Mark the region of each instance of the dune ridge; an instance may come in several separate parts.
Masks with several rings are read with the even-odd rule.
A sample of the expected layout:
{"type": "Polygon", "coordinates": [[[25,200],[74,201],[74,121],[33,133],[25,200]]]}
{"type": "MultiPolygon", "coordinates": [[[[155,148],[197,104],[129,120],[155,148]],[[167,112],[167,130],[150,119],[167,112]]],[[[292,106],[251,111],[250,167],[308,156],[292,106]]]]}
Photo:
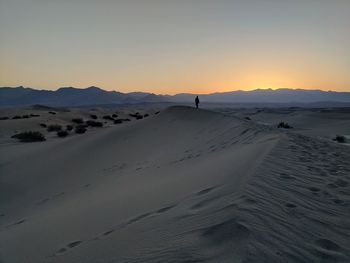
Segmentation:
{"type": "Polygon", "coordinates": [[[234,117],[205,110],[198,110],[188,107],[171,107],[157,115],[144,120],[110,128],[82,136],[27,145],[19,144],[1,146],[0,187],[0,261],[7,262],[346,262],[350,260],[349,238],[350,220],[349,197],[350,151],[347,147],[297,134],[283,132],[234,117]]]}

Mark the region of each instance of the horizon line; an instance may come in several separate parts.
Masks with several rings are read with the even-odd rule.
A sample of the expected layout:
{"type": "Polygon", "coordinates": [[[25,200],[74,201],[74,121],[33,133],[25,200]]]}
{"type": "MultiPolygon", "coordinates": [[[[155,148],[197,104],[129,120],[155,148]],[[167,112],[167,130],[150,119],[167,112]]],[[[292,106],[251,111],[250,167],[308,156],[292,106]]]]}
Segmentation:
{"type": "Polygon", "coordinates": [[[205,93],[199,93],[183,92],[170,94],[156,93],[147,91],[143,91],[137,90],[128,92],[124,92],[116,90],[108,90],[94,85],[86,87],[63,86],[55,89],[39,88],[34,88],[26,86],[21,85],[19,86],[0,86],[0,88],[19,88],[30,89],[40,91],[50,91],[54,92],[60,90],[60,89],[69,88],[75,89],[84,90],[91,88],[95,88],[108,92],[117,92],[125,94],[134,93],[145,93],[158,95],[163,96],[171,96],[184,94],[201,95],[208,95],[224,93],[239,92],[249,92],[265,90],[268,91],[289,90],[298,91],[315,91],[326,92],[345,93],[349,93],[350,91],[323,90],[324,89],[314,89],[292,88],[287,88],[283,87],[279,88],[258,88],[245,90],[241,89],[224,91],[216,91],[205,93]]]}

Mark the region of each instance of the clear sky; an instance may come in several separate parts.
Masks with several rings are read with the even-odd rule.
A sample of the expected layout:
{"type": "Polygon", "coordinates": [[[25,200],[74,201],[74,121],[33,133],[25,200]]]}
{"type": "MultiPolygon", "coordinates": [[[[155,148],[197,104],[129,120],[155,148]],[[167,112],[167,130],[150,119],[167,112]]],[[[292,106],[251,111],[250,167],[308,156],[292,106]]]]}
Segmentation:
{"type": "Polygon", "coordinates": [[[350,91],[350,0],[94,0],[0,0],[0,86],[26,86],[45,89],[56,89],[62,86],[86,87],[94,85],[108,90],[131,91],[146,91],[165,94],[184,92],[203,93],[243,89],[247,90],[259,88],[295,88],[350,91]]]}

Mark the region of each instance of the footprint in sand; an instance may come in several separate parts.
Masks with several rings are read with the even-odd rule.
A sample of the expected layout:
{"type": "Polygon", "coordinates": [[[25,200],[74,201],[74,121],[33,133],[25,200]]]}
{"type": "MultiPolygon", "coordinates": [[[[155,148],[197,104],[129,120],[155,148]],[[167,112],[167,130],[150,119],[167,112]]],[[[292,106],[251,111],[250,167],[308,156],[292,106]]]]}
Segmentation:
{"type": "Polygon", "coordinates": [[[59,192],[61,193],[58,193],[52,196],[53,197],[48,197],[43,199],[36,203],[39,205],[42,205],[46,203],[51,200],[61,196],[64,195],[64,192],[59,192]]]}
{"type": "Polygon", "coordinates": [[[7,228],[22,224],[28,220],[24,219],[21,219],[23,220],[20,220],[7,226],[7,228]]]}
{"type": "Polygon", "coordinates": [[[115,232],[115,229],[110,229],[98,235],[93,239],[91,240],[97,240],[105,238],[115,232]]]}
{"type": "Polygon", "coordinates": [[[285,179],[290,180],[296,179],[294,177],[284,173],[281,173],[280,176],[281,179],[285,179]]]}
{"type": "Polygon", "coordinates": [[[78,240],[68,243],[65,247],[59,249],[56,253],[56,255],[59,255],[64,253],[75,247],[76,247],[82,243],[84,241],[78,240]]]}
{"type": "Polygon", "coordinates": [[[320,191],[320,189],[316,187],[309,187],[308,189],[313,192],[315,192],[315,193],[320,191]]]}
{"type": "Polygon", "coordinates": [[[126,224],[127,225],[129,225],[137,222],[151,215],[153,213],[145,213],[143,214],[142,214],[129,220],[126,224]]]}
{"type": "Polygon", "coordinates": [[[200,196],[208,193],[215,189],[217,187],[211,187],[204,189],[196,193],[197,196],[200,196]]]}
{"type": "Polygon", "coordinates": [[[83,242],[80,240],[76,240],[78,241],[74,241],[68,244],[67,247],[72,248],[73,248],[81,244],[83,242]]]}
{"type": "Polygon", "coordinates": [[[193,210],[195,210],[203,208],[210,204],[218,199],[218,197],[214,197],[214,198],[207,199],[199,202],[195,204],[190,207],[193,210]]]}
{"type": "Polygon", "coordinates": [[[156,213],[163,213],[168,211],[175,207],[177,205],[172,205],[170,206],[164,207],[160,209],[157,210],[156,213]]]}
{"type": "Polygon", "coordinates": [[[342,179],[339,179],[334,182],[334,183],[340,187],[344,187],[348,186],[348,182],[342,179]]]}
{"type": "Polygon", "coordinates": [[[285,204],[286,207],[291,208],[296,208],[297,206],[296,205],[291,203],[289,203],[285,204]]]}
{"type": "MultiPolygon", "coordinates": [[[[218,199],[218,197],[211,197],[213,198],[208,198],[204,200],[202,200],[196,203],[190,207],[193,210],[199,209],[204,207],[208,205],[214,201],[218,199]]],[[[219,186],[213,186],[215,187],[211,187],[207,188],[195,193],[196,196],[203,196],[209,193],[218,187],[219,186]]]]}
{"type": "Polygon", "coordinates": [[[319,253],[320,257],[322,258],[322,262],[345,262],[344,260],[344,256],[341,252],[342,248],[339,245],[332,241],[327,239],[319,239],[314,242],[316,246],[315,248],[319,253]]]}
{"type": "Polygon", "coordinates": [[[155,211],[150,212],[142,214],[131,219],[124,224],[124,226],[126,226],[135,223],[152,215],[157,214],[163,213],[168,211],[175,207],[177,205],[171,205],[159,209],[155,211]]]}
{"type": "Polygon", "coordinates": [[[339,245],[332,241],[328,239],[319,239],[315,241],[315,244],[320,247],[327,250],[334,251],[340,251],[341,249],[339,245]]]}
{"type": "Polygon", "coordinates": [[[344,203],[344,201],[340,199],[336,198],[331,200],[336,204],[341,205],[345,204],[344,203]]]}
{"type": "Polygon", "coordinates": [[[116,230],[113,229],[111,230],[109,230],[105,232],[101,235],[106,236],[107,236],[111,234],[116,230]]]}
{"type": "Polygon", "coordinates": [[[47,198],[43,199],[36,204],[41,205],[47,203],[50,199],[51,198],[47,198]]]}

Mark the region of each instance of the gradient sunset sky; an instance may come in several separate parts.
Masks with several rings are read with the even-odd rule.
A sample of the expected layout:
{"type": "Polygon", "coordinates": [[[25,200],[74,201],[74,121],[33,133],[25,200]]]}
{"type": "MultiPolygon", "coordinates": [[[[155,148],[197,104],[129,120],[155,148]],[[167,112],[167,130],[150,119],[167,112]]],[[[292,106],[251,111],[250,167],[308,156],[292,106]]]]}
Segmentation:
{"type": "Polygon", "coordinates": [[[260,88],[294,88],[350,91],[350,0],[124,0],[0,0],[0,86],[24,86],[43,89],[56,89],[63,86],[88,87],[94,85],[105,89],[125,92],[144,91],[166,94],[185,92],[204,93],[235,90],[248,90],[260,88]]]}

